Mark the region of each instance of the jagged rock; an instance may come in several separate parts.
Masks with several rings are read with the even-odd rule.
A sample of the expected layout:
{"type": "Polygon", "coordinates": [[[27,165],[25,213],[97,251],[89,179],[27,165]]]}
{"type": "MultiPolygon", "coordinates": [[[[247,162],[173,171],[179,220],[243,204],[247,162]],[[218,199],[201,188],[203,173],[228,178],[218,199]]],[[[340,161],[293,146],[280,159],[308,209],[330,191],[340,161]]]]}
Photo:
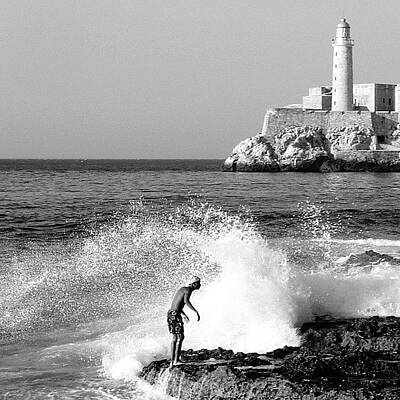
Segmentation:
{"type": "Polygon", "coordinates": [[[349,266],[364,266],[374,264],[387,263],[391,265],[400,265],[400,260],[393,257],[389,255],[376,252],[372,250],[368,250],[361,254],[351,254],[345,262],[344,265],[349,266]]]}
{"type": "Polygon", "coordinates": [[[400,172],[400,158],[398,153],[394,152],[394,158],[387,154],[382,156],[367,152],[348,151],[344,156],[340,152],[334,153],[334,161],[332,167],[332,171],[343,172],[361,172],[365,171],[378,172],[400,172]]]}
{"type": "Polygon", "coordinates": [[[273,146],[260,134],[244,140],[237,145],[233,150],[231,156],[226,159],[223,168],[227,171],[275,171],[279,170],[277,159],[273,146]]]}
{"type": "Polygon", "coordinates": [[[223,169],[227,171],[318,171],[323,163],[327,161],[330,157],[328,145],[320,127],[304,127],[288,127],[283,130],[276,136],[274,144],[269,143],[265,137],[260,134],[242,141],[233,149],[232,154],[224,161],[223,169]]]}
{"type": "MultiPolygon", "coordinates": [[[[274,143],[270,143],[267,138],[260,134],[254,137],[246,139],[234,148],[232,154],[224,161],[223,170],[228,171],[266,172],[285,171],[354,172],[362,171],[383,172],[400,171],[400,159],[398,151],[388,151],[380,153],[372,150],[379,150],[376,137],[370,128],[357,125],[331,129],[325,136],[321,127],[306,126],[288,126],[273,137],[274,143]]],[[[400,148],[400,127],[392,133],[390,150],[396,150],[396,142],[400,148]]]]}
{"type": "Polygon", "coordinates": [[[372,149],[372,143],[373,131],[369,128],[354,125],[349,127],[335,128],[331,130],[327,133],[327,139],[330,141],[331,151],[350,150],[368,150],[372,149]]]}
{"type": "Polygon", "coordinates": [[[301,171],[318,171],[323,163],[328,160],[330,156],[329,151],[329,147],[321,128],[305,126],[306,127],[289,127],[281,131],[275,138],[275,148],[279,161],[280,169],[284,171],[292,170],[301,171]]]}
{"type": "Polygon", "coordinates": [[[321,317],[310,323],[304,324],[300,330],[302,338],[300,347],[287,347],[265,354],[249,353],[251,354],[237,353],[219,348],[215,350],[188,351],[183,353],[185,364],[175,367],[168,373],[168,360],[155,361],[143,369],[142,377],[151,384],[166,380],[166,393],[180,399],[191,400],[214,399],[291,399],[318,400],[371,399],[392,400],[400,398],[400,318],[390,317],[375,317],[363,319],[337,320],[327,317],[321,317]]]}

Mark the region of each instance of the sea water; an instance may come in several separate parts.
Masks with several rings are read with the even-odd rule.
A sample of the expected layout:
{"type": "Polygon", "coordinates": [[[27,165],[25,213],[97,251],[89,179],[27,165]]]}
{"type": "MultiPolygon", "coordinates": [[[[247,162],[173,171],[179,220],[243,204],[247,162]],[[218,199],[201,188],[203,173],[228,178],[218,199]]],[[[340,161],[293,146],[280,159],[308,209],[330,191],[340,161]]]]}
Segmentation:
{"type": "Polygon", "coordinates": [[[201,316],[200,323],[190,311],[184,348],[224,348],[248,352],[266,352],[279,347],[299,344],[297,328],[317,315],[328,315],[345,318],[378,315],[400,315],[400,274],[397,266],[384,263],[351,266],[346,261],[350,256],[370,249],[400,258],[400,174],[345,173],[341,174],[307,174],[293,173],[273,174],[221,173],[219,160],[152,160],[142,161],[10,160],[0,162],[0,246],[0,308],[0,398],[19,399],[166,399],[164,388],[169,376],[162,376],[160,387],[151,387],[138,378],[139,370],[151,361],[169,356],[169,336],[166,324],[166,313],[175,290],[194,274],[202,278],[202,288],[191,297],[201,316]]]}

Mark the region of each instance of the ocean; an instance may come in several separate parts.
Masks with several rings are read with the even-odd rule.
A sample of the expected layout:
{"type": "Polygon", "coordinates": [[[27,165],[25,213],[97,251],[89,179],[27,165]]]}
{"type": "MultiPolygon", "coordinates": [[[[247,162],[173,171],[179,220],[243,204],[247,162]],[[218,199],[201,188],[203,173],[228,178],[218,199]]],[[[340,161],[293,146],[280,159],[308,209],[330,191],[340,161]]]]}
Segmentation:
{"type": "Polygon", "coordinates": [[[400,316],[400,279],[398,267],[387,262],[367,262],[353,266],[346,262],[350,256],[370,250],[400,258],[400,173],[346,173],[334,174],[294,173],[222,173],[220,160],[0,160],[0,275],[1,279],[0,302],[0,399],[167,399],[162,386],[152,389],[137,377],[141,368],[152,360],[168,357],[170,338],[166,323],[166,313],[175,290],[194,274],[202,278],[202,288],[193,294],[192,301],[202,316],[200,322],[188,311],[191,320],[186,326],[184,348],[224,348],[247,352],[266,352],[279,347],[299,344],[298,327],[320,314],[343,318],[392,315],[400,316]]]}

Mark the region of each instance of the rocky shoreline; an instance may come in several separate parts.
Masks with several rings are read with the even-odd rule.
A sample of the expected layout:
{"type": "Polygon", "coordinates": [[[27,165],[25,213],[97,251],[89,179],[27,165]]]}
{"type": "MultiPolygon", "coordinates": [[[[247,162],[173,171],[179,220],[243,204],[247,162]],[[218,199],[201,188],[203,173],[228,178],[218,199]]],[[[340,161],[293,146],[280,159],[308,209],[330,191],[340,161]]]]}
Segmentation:
{"type": "Polygon", "coordinates": [[[344,320],[327,317],[319,317],[313,322],[304,324],[299,330],[302,344],[298,347],[287,347],[263,354],[251,353],[238,353],[220,348],[213,350],[183,351],[184,363],[169,370],[168,360],[154,361],[143,369],[141,377],[151,384],[164,383],[167,394],[180,399],[190,400],[207,399],[308,399],[330,400],[353,399],[400,399],[400,318],[392,317],[376,317],[344,320]]]}
{"type": "Polygon", "coordinates": [[[356,125],[339,129],[335,128],[325,134],[321,127],[304,125],[306,126],[289,126],[283,129],[271,139],[261,134],[252,137],[244,140],[237,145],[223,164],[223,170],[234,172],[238,171],[249,172],[283,172],[288,171],[311,172],[349,172],[353,171],[394,172],[400,171],[400,150],[398,138],[400,130],[393,131],[391,145],[379,145],[373,132],[370,128],[356,125]]]}

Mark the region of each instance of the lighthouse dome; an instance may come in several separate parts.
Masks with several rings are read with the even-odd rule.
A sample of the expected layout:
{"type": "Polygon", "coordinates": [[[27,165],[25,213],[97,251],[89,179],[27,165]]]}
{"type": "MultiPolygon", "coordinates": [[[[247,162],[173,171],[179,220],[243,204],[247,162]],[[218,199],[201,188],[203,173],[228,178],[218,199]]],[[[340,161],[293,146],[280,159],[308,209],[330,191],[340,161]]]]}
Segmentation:
{"type": "Polygon", "coordinates": [[[346,20],[345,18],[342,18],[337,26],[337,28],[350,28],[350,26],[346,20]]]}

